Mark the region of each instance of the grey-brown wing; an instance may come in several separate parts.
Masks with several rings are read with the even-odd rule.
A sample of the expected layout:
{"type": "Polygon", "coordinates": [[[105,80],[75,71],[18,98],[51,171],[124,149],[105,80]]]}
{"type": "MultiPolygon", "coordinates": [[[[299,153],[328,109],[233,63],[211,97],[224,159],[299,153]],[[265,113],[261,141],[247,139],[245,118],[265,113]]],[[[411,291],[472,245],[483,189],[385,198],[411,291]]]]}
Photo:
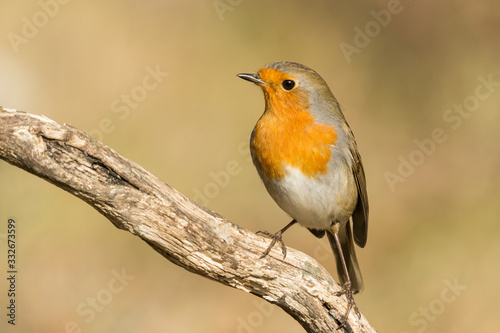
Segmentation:
{"type": "Polygon", "coordinates": [[[351,131],[350,149],[354,162],[353,160],[352,170],[357,187],[358,193],[358,198],[356,206],[352,216],[353,224],[353,233],[355,241],[358,246],[363,247],[366,245],[368,229],[368,221],[369,209],[365,175],[362,163],[353,134],[351,131]]]}

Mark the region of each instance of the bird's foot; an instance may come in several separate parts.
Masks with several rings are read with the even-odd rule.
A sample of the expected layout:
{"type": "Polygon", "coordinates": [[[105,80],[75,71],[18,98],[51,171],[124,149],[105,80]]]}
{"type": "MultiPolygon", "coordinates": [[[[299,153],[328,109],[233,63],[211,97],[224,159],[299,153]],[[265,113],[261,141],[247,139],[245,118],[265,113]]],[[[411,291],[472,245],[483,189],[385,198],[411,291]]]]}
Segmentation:
{"type": "Polygon", "coordinates": [[[350,311],[353,309],[356,314],[360,319],[361,317],[361,313],[358,308],[355,302],[352,291],[351,283],[349,282],[348,282],[344,284],[343,289],[333,294],[336,296],[346,295],[347,301],[347,308],[346,313],[340,324],[338,328],[337,327],[338,330],[344,327],[347,321],[350,311]]]}
{"type": "Polygon", "coordinates": [[[287,251],[283,240],[282,239],[282,235],[285,231],[296,223],[297,223],[296,220],[293,220],[289,223],[283,228],[274,234],[271,233],[267,231],[258,231],[257,234],[261,234],[267,237],[272,239],[271,243],[261,257],[261,259],[267,256],[270,252],[273,246],[278,242],[278,243],[282,249],[283,257],[283,259],[285,259],[287,254],[287,251]]]}
{"type": "Polygon", "coordinates": [[[261,257],[261,259],[267,256],[270,252],[274,245],[277,243],[279,244],[282,250],[284,260],[286,257],[287,252],[286,247],[282,238],[282,230],[279,231],[274,234],[264,230],[265,231],[257,231],[257,234],[260,234],[264,236],[272,239],[271,243],[270,244],[261,257]]]}

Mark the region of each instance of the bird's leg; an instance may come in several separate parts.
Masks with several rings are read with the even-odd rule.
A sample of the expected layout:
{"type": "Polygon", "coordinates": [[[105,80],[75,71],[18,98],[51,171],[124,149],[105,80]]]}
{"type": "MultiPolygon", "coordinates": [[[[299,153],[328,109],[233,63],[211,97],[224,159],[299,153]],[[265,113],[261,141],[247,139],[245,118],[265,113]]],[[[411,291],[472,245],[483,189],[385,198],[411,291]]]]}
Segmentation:
{"type": "Polygon", "coordinates": [[[261,234],[272,239],[271,243],[261,257],[262,258],[266,257],[269,253],[274,245],[275,245],[277,241],[278,243],[282,249],[283,257],[284,260],[286,257],[287,251],[284,243],[282,239],[282,234],[293,225],[298,222],[295,220],[293,220],[283,228],[274,234],[271,233],[267,231],[257,231],[257,234],[261,234]]]}
{"type": "Polygon", "coordinates": [[[343,328],[347,321],[350,312],[353,307],[358,318],[361,318],[361,314],[354,300],[352,290],[351,281],[349,276],[347,267],[339,238],[337,233],[333,232],[335,242],[339,252],[341,260],[345,278],[345,282],[343,286],[343,289],[335,293],[335,296],[340,296],[345,294],[347,299],[347,308],[346,313],[341,323],[338,328],[339,329],[343,328]]]}

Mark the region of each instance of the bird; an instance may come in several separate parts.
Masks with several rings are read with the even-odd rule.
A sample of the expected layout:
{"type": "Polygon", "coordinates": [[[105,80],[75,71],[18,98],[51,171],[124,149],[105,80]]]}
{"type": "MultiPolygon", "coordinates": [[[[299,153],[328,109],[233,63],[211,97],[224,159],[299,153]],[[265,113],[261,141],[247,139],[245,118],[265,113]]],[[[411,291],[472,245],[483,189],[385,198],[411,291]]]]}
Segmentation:
{"type": "Polygon", "coordinates": [[[316,237],[321,238],[326,234],[334,254],[338,276],[342,289],[335,296],[346,295],[348,307],[339,328],[344,326],[352,308],[360,318],[360,313],[352,295],[363,291],[363,281],[355,251],[354,242],[361,248],[365,247],[367,239],[369,209],[364,168],[353,133],[344,116],[340,105],[323,78],[315,70],[295,62],[282,61],[271,63],[258,70],[256,74],[246,73],[236,74],[239,78],[252,82],[262,89],[265,101],[265,109],[252,131],[250,139],[250,151],[252,160],[265,187],[278,206],[292,218],[291,222],[274,234],[267,231],[258,231],[263,235],[273,239],[262,257],[268,256],[276,242],[281,246],[284,260],[286,256],[286,248],[281,235],[296,223],[306,228],[316,237]]]}

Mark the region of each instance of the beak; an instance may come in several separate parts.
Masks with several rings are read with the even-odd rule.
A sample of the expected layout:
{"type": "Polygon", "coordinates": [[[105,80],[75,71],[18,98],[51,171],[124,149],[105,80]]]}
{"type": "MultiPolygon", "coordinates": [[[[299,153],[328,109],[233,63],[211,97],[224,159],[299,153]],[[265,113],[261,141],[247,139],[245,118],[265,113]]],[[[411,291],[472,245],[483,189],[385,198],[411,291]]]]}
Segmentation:
{"type": "Polygon", "coordinates": [[[241,73],[236,75],[238,76],[238,77],[256,84],[258,85],[262,85],[266,83],[262,80],[259,74],[251,74],[245,73],[241,73]]]}

